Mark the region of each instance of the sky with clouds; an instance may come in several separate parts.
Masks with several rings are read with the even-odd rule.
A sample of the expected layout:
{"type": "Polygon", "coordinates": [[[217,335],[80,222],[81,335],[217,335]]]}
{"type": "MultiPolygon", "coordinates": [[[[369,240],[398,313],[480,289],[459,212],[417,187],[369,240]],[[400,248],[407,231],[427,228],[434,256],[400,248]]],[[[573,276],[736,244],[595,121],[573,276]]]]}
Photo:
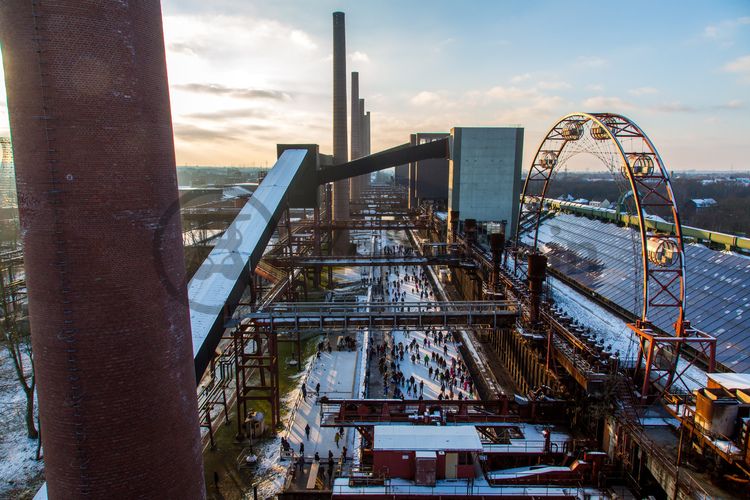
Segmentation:
{"type": "MultiPolygon", "coordinates": [[[[555,119],[572,111],[612,111],[630,116],[650,135],[670,169],[750,170],[750,4],[747,0],[591,2],[528,1],[360,0],[355,1],[247,0],[162,0],[178,165],[273,165],[276,143],[319,143],[324,153],[331,150],[332,11],[346,12],[348,71],[360,71],[360,91],[372,116],[372,151],[404,143],[412,131],[447,131],[454,126],[524,125],[526,131],[525,164],[555,119]]],[[[0,92],[0,135],[8,134],[4,87],[0,92]]]]}

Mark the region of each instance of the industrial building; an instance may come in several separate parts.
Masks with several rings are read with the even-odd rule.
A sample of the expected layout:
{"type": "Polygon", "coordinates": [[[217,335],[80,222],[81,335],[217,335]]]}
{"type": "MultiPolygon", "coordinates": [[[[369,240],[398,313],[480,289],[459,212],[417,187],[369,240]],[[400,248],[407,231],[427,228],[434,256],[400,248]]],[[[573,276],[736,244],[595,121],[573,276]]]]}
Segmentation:
{"type": "MultiPolygon", "coordinates": [[[[449,163],[448,159],[431,159],[418,161],[410,165],[409,171],[413,178],[409,180],[413,190],[413,196],[412,205],[418,206],[425,202],[432,202],[443,210],[447,204],[448,196],[448,179],[449,163]]],[[[415,133],[415,144],[422,144],[451,137],[448,133],[420,133],[415,133]]]]}
{"type": "Polygon", "coordinates": [[[448,198],[449,224],[453,223],[450,214],[459,213],[457,221],[472,219],[481,222],[504,223],[509,230],[506,236],[514,238],[519,209],[517,201],[521,191],[521,170],[523,143],[523,128],[491,128],[457,127],[451,130],[451,137],[453,148],[450,164],[448,198]]]}
{"type": "Polygon", "coordinates": [[[635,122],[617,113],[572,112],[553,123],[533,158],[522,158],[523,127],[453,127],[450,133],[414,133],[408,142],[375,152],[370,151],[370,123],[355,71],[347,100],[345,15],[333,12],[332,152],[323,152],[318,144],[277,144],[278,160],[258,183],[199,190],[200,202],[179,204],[159,3],[89,3],[87,10],[68,0],[49,4],[14,2],[0,9],[0,30],[7,85],[23,242],[1,254],[0,287],[4,314],[21,302],[28,304],[39,398],[46,483],[36,498],[201,498],[231,494],[283,498],[617,498],[726,498],[747,496],[750,479],[750,376],[745,355],[749,239],[681,226],[666,167],[651,140],[635,122]],[[547,198],[548,187],[565,161],[595,149],[619,152],[607,167],[632,187],[631,200],[614,210],[547,198]],[[107,61],[111,78],[98,93],[69,75],[91,75],[93,61],[107,61]],[[371,174],[396,167],[394,183],[371,182],[371,174]],[[129,182],[111,182],[113,164],[129,171],[129,182]],[[186,268],[185,253],[199,256],[195,269],[186,268]],[[134,146],[134,130],[149,130],[134,146]]]}

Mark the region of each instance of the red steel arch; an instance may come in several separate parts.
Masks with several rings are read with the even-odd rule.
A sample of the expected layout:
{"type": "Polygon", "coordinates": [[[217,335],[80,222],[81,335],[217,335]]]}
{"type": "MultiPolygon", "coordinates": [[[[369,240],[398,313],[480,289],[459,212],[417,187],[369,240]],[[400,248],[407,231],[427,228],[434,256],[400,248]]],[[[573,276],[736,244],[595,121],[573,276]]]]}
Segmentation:
{"type": "Polygon", "coordinates": [[[593,113],[575,112],[562,117],[550,129],[538,147],[524,184],[516,233],[517,240],[523,230],[533,235],[532,250],[538,252],[538,235],[548,189],[555,174],[568,159],[580,153],[588,153],[600,159],[616,176],[620,175],[633,194],[634,214],[638,219],[639,224],[642,283],[642,303],[639,321],[629,327],[640,336],[639,370],[644,357],[646,362],[642,391],[644,398],[651,390],[651,366],[665,367],[664,356],[669,366],[660,384],[661,389],[670,388],[678,368],[679,353],[684,342],[713,343],[707,354],[712,368],[716,340],[691,328],[685,317],[685,270],[684,247],[679,214],[670,181],[669,173],[653,143],[641,128],[627,117],[613,113],[593,113]],[[672,343],[672,349],[665,350],[666,344],[660,344],[664,339],[653,332],[649,316],[657,309],[666,310],[674,326],[674,339],[683,339],[672,343]],[[649,216],[658,216],[674,224],[674,235],[657,233],[649,223],[649,216]]]}

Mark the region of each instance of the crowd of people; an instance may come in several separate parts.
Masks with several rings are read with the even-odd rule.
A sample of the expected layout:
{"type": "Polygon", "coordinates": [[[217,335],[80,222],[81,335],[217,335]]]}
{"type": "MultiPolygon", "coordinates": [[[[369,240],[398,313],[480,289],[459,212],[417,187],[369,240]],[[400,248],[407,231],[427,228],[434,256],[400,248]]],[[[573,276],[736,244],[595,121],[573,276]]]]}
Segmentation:
{"type": "Polygon", "coordinates": [[[434,381],[435,387],[439,383],[440,390],[436,397],[438,400],[465,399],[473,398],[475,389],[474,384],[462,359],[458,356],[452,336],[446,332],[431,327],[423,331],[414,331],[406,330],[402,332],[392,331],[391,336],[394,340],[390,342],[386,340],[370,348],[368,355],[371,361],[377,358],[379,371],[383,379],[384,396],[403,399],[424,399],[425,379],[417,377],[413,374],[405,375],[404,370],[411,372],[404,364],[419,365],[427,369],[427,379],[434,381]],[[449,346],[455,354],[449,355],[449,346]],[[402,341],[400,335],[404,335],[402,341]]]}
{"type": "MultiPolygon", "coordinates": [[[[458,346],[451,332],[430,326],[418,330],[396,329],[387,332],[382,340],[371,344],[367,355],[371,364],[377,362],[385,398],[422,400],[426,399],[449,400],[473,399],[475,395],[474,383],[458,351],[458,346]]],[[[390,266],[382,269],[379,277],[373,275],[362,277],[362,286],[371,287],[373,301],[389,303],[404,303],[417,300],[435,300],[426,271],[419,266],[390,266]]],[[[328,450],[328,464],[321,463],[321,457],[316,449],[312,462],[318,463],[318,479],[332,481],[335,469],[334,451],[328,450]]],[[[302,469],[305,463],[305,442],[311,439],[311,425],[305,424],[304,437],[300,439],[299,448],[294,469],[302,469]]],[[[382,248],[383,255],[413,256],[413,249],[403,245],[389,245],[382,248]]],[[[341,450],[340,459],[342,464],[346,462],[347,449],[344,445],[344,429],[340,428],[334,436],[335,446],[341,450]]],[[[336,350],[356,349],[355,337],[346,336],[339,339],[336,350]]],[[[318,358],[326,351],[330,353],[332,346],[327,342],[321,342],[317,347],[318,358]]],[[[281,446],[290,455],[295,455],[288,440],[284,438],[281,446]]],[[[308,388],[302,384],[302,398],[307,401],[308,388]]],[[[320,383],[315,386],[315,395],[320,396],[320,383]]]]}

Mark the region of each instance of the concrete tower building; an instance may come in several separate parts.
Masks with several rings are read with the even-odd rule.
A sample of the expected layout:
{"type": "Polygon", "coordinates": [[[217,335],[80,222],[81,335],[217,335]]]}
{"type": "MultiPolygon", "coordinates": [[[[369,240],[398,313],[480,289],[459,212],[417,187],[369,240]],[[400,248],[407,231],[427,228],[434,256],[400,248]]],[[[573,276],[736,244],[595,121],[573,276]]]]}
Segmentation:
{"type": "MultiPolygon", "coordinates": [[[[346,163],[348,159],[347,127],[346,55],[345,32],[345,14],[341,12],[333,12],[333,148],[334,164],[346,163]]],[[[332,189],[333,205],[333,220],[347,220],[349,216],[349,179],[335,182],[332,189]]],[[[349,235],[348,230],[342,230],[335,236],[338,249],[348,245],[349,235]]]]}
{"type": "Polygon", "coordinates": [[[204,498],[205,493],[175,162],[160,2],[43,1],[7,0],[0,9],[0,32],[16,170],[43,445],[48,498],[204,498]]]}
{"type": "MultiPolygon", "coordinates": [[[[418,205],[424,201],[430,200],[437,203],[439,207],[444,207],[447,202],[448,195],[449,159],[429,159],[415,162],[414,171],[414,178],[413,182],[415,203],[418,205]]],[[[450,137],[450,133],[430,133],[418,132],[416,135],[416,144],[422,144],[450,137]]]]}
{"type": "Polygon", "coordinates": [[[448,228],[454,221],[453,214],[458,213],[461,223],[467,219],[473,219],[479,222],[505,222],[507,226],[506,239],[514,237],[515,226],[518,219],[524,129],[519,127],[456,127],[451,130],[453,149],[449,167],[448,228]]]}
{"type": "MultiPolygon", "coordinates": [[[[361,111],[359,107],[360,100],[359,97],[359,76],[358,72],[352,72],[351,76],[351,159],[353,160],[362,156],[362,126],[361,111]]],[[[355,177],[350,179],[350,200],[359,200],[361,196],[361,191],[362,177],[355,177]]]]}

